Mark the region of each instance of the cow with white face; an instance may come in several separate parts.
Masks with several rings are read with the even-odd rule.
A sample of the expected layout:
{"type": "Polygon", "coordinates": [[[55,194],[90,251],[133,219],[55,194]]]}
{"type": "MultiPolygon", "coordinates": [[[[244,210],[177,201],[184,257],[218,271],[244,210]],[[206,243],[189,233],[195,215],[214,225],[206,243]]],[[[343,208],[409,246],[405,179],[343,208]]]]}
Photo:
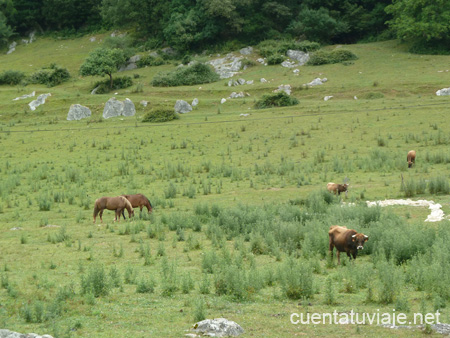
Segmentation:
{"type": "Polygon", "coordinates": [[[338,262],[340,265],[340,252],[345,252],[350,259],[356,259],[357,253],[359,250],[363,250],[365,242],[368,240],[368,236],[363,234],[364,233],[359,233],[352,229],[348,229],[344,226],[335,225],[330,227],[329,234],[329,250],[332,258],[333,256],[333,249],[336,247],[338,262]]]}

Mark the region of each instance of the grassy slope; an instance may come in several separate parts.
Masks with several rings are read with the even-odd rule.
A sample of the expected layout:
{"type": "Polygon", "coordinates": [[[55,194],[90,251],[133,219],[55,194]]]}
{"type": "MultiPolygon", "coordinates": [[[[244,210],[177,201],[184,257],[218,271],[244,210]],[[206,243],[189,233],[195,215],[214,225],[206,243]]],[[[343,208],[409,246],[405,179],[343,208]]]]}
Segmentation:
{"type": "MultiPolygon", "coordinates": [[[[78,320],[83,326],[72,335],[86,337],[110,337],[112,332],[125,336],[181,336],[193,322],[194,303],[199,293],[161,297],[158,292],[150,295],[135,294],[135,286],[125,284],[123,292],[116,291],[91,306],[80,296],[69,302],[69,312],[61,318],[40,324],[27,324],[20,314],[23,304],[36,300],[49,301],[59,287],[73,282],[79,288],[79,265],[87,270],[93,264],[116,265],[122,273],[129,264],[144,274],[159,276],[160,258],[156,258],[157,240],[138,235],[150,244],[155,262],[144,267],[137,251],[138,243],[130,243],[130,237],[116,234],[125,225],[112,225],[110,212],[105,212],[105,220],[116,231],[91,225],[91,207],[96,197],[131,192],[143,192],[156,204],[156,217],[176,211],[190,211],[199,203],[218,204],[230,207],[241,203],[260,205],[304,198],[311,192],[324,187],[328,181],[338,182],[349,176],[351,185],[350,200],[400,198],[400,173],[407,178],[427,178],[440,174],[448,176],[448,164],[425,163],[424,153],[448,153],[447,144],[435,140],[450,138],[446,110],[448,97],[435,97],[435,91],[449,85],[448,57],[410,55],[395,41],[345,46],[360,57],[352,66],[330,65],[315,67],[301,67],[299,76],[279,66],[256,66],[245,71],[240,75],[247,80],[255,80],[255,84],[231,88],[225,86],[226,80],[200,86],[172,88],[153,88],[148,83],[158,71],[172,69],[172,65],[134,70],[144,87],[143,92],[133,94],[132,89],[120,90],[116,98],[131,98],[139,111],[135,117],[102,121],[102,106],[111,95],[88,95],[95,78],[79,78],[76,74],[87,53],[101,42],[99,35],[96,42],[90,42],[88,37],[76,40],[41,39],[31,45],[18,47],[15,53],[0,56],[0,70],[19,69],[30,73],[52,62],[69,69],[74,78],[66,84],[53,88],[38,86],[0,88],[0,111],[2,158],[1,170],[2,190],[0,222],[0,267],[8,266],[10,281],[20,293],[14,300],[2,289],[0,295],[8,304],[0,313],[0,326],[18,331],[52,333],[72,327],[78,320]],[[197,96],[200,107],[179,120],[162,125],[144,125],[138,121],[152,106],[172,106],[177,99],[191,100],[197,96]],[[294,107],[256,111],[252,109],[254,100],[283,84],[290,83],[301,104],[294,107]],[[53,94],[45,104],[32,113],[26,105],[31,100],[11,101],[15,97],[34,91],[53,94]],[[79,103],[92,108],[93,116],[89,121],[69,122],[65,120],[71,103],[79,103]],[[71,239],[68,243],[50,244],[47,236],[58,233],[60,229],[38,227],[45,223],[66,226],[71,239]],[[39,200],[54,192],[65,193],[65,202],[52,204],[50,212],[38,211],[39,200]],[[365,165],[381,153],[386,156],[390,165],[373,171],[365,165]],[[406,152],[413,148],[418,152],[417,168],[406,170],[406,152]],[[250,92],[250,98],[230,100],[220,106],[220,99],[240,90],[250,92]],[[326,85],[305,90],[301,86],[317,77],[328,77],[326,85]],[[163,194],[171,180],[178,188],[177,199],[166,199],[163,194]],[[191,185],[196,189],[195,199],[189,199],[181,193],[191,185]],[[362,99],[366,93],[384,93],[384,98],[373,100],[362,99]],[[112,256],[112,249],[124,246],[124,259],[112,256]],[[142,99],[151,101],[150,107],[144,109],[137,104],[142,99]],[[214,174],[225,167],[232,171],[232,175],[214,174]],[[203,184],[211,186],[211,194],[203,195],[203,184]],[[260,176],[255,174],[255,165],[265,170],[260,176]],[[322,101],[325,95],[335,96],[329,102],[322,101]],[[21,226],[24,231],[9,231],[14,226],[21,226]],[[260,77],[268,79],[271,83],[259,84],[260,77]],[[239,117],[240,113],[252,113],[248,118],[239,117]],[[387,144],[383,147],[377,146],[380,138],[387,144]],[[278,173],[287,166],[285,176],[278,173]],[[72,196],[74,204],[67,203],[72,196]],[[26,244],[20,244],[24,236],[26,244]]],[[[277,337],[297,334],[337,336],[347,335],[384,336],[392,333],[377,327],[292,326],[289,322],[289,313],[307,310],[296,302],[272,298],[273,289],[260,291],[251,302],[235,303],[225,297],[207,296],[207,317],[223,316],[238,321],[247,331],[247,335],[277,337]]],[[[203,249],[184,253],[182,244],[172,247],[173,233],[168,231],[164,243],[169,260],[176,260],[179,272],[191,271],[196,281],[200,279],[202,251],[210,250],[211,245],[202,232],[196,235],[203,249]]],[[[374,311],[377,307],[362,304],[363,295],[341,293],[338,297],[337,311],[374,311]]],[[[394,208],[401,215],[407,214],[412,222],[422,222],[428,211],[420,209],[394,208]]],[[[310,310],[319,312],[330,310],[322,301],[323,295],[317,295],[310,310]]],[[[258,265],[277,266],[275,258],[263,255],[256,258],[258,265]]],[[[448,196],[422,196],[444,204],[444,211],[449,212],[448,196]]],[[[418,306],[417,295],[413,291],[409,295],[415,310],[418,306]]],[[[394,335],[410,336],[417,333],[398,331],[394,335]]],[[[392,306],[381,306],[388,312],[392,306]]]]}

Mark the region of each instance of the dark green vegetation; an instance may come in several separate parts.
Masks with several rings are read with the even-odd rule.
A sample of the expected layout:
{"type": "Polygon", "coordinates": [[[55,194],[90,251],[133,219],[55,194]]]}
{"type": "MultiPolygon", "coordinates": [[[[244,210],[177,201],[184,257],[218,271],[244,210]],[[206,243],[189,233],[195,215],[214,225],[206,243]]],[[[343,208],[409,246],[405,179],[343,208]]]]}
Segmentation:
{"type": "Polygon", "coordinates": [[[144,115],[143,119],[142,117],[142,122],[151,122],[155,123],[162,122],[166,122],[171,121],[175,119],[179,119],[179,115],[172,110],[174,109],[155,109],[151,111],[150,111],[144,115]]]}
{"type": "Polygon", "coordinates": [[[183,66],[171,71],[167,72],[158,73],[153,79],[151,83],[154,86],[161,87],[184,86],[215,82],[219,80],[219,75],[215,73],[212,67],[202,63],[197,62],[193,64],[188,66],[183,66]]]}
{"type": "Polygon", "coordinates": [[[254,0],[245,1],[235,0],[210,0],[206,1],[180,0],[171,1],[157,0],[3,0],[0,4],[0,44],[4,46],[13,38],[26,34],[33,30],[43,33],[71,36],[80,36],[88,32],[97,32],[103,29],[124,29],[132,32],[139,46],[145,50],[170,46],[182,52],[195,50],[200,51],[219,47],[228,51],[250,44],[254,45],[263,40],[284,38],[316,41],[322,43],[354,43],[360,41],[375,41],[395,37],[412,42],[414,50],[421,52],[425,50],[441,53],[449,53],[448,42],[450,4],[446,1],[425,0],[337,0],[319,1],[315,0],[289,1],[274,0],[270,1],[254,0]]]}
{"type": "MultiPolygon", "coordinates": [[[[245,336],[287,337],[297,335],[405,337],[422,337],[421,331],[392,330],[372,325],[291,325],[290,313],[359,312],[395,311],[407,313],[442,311],[441,321],[449,322],[449,220],[433,223],[424,222],[430,211],[424,207],[367,207],[364,201],[409,197],[432,200],[442,204],[444,213],[449,214],[450,127],[448,123],[448,97],[437,97],[434,91],[449,85],[448,57],[411,55],[397,40],[380,43],[344,46],[359,58],[351,63],[300,67],[299,76],[280,66],[264,66],[257,62],[258,54],[245,56],[255,64],[236,76],[255,82],[240,87],[251,96],[219,103],[235,89],[227,86],[228,79],[194,86],[152,87],[150,83],[158,73],[174,71],[174,63],[123,72],[137,84],[113,93],[118,100],[131,99],[137,106],[136,116],[102,119],[103,104],[113,95],[89,95],[89,90],[102,76],[76,77],[50,89],[40,84],[0,87],[0,291],[0,327],[21,332],[49,333],[56,337],[178,337],[197,320],[222,316],[236,321],[246,329],[245,336]],[[155,207],[152,215],[136,213],[135,219],[113,223],[113,212],[104,211],[104,225],[92,224],[93,205],[96,197],[143,192],[155,207]],[[354,264],[342,257],[342,267],[328,259],[328,228],[335,223],[366,233],[370,239],[354,264]],[[189,102],[196,97],[200,102],[195,110],[163,125],[141,122],[151,110],[172,109],[178,98],[189,102]],[[254,110],[254,104],[282,84],[290,84],[298,105],[254,110]],[[92,117],[81,121],[66,121],[67,111],[73,102],[89,106],[92,117]],[[12,101],[35,90],[37,94],[51,92],[52,96],[33,112],[27,107],[31,99],[12,101]],[[348,176],[350,183],[349,196],[335,197],[324,190],[329,181],[340,183],[348,176]],[[325,84],[307,89],[302,85],[320,76],[329,78],[325,84]],[[407,170],[406,153],[413,148],[417,152],[416,165],[407,170]],[[149,101],[147,108],[139,105],[141,100],[149,101]]],[[[26,77],[54,61],[74,75],[105,36],[99,34],[93,43],[88,37],[64,40],[40,39],[0,58],[0,72],[23,68],[26,77]]],[[[341,49],[331,45],[323,49],[329,52],[341,49]]]]}
{"type": "Polygon", "coordinates": [[[259,100],[255,103],[255,108],[257,109],[261,109],[273,107],[284,107],[291,106],[295,105],[299,103],[298,99],[287,94],[283,91],[274,94],[266,95],[265,95],[259,100]]]}

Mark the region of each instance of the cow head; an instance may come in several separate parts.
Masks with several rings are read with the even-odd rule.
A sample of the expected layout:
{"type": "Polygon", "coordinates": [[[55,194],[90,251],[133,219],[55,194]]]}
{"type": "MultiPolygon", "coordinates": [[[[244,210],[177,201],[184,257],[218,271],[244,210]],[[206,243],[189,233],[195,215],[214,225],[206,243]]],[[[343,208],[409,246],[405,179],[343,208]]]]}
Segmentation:
{"type": "Polygon", "coordinates": [[[357,233],[352,236],[352,241],[358,250],[362,250],[365,243],[368,239],[368,236],[361,233],[357,233]]]}
{"type": "Polygon", "coordinates": [[[411,168],[413,164],[413,163],[410,159],[408,162],[408,168],[411,168]]]}

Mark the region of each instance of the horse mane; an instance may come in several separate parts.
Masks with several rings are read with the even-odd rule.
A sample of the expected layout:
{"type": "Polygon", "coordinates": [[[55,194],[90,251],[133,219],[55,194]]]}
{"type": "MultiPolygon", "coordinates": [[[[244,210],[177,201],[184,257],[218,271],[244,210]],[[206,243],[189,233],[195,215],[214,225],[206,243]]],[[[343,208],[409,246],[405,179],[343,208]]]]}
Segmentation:
{"type": "Polygon", "coordinates": [[[153,208],[153,207],[149,199],[147,198],[146,198],[151,208],[153,208]]]}
{"type": "Polygon", "coordinates": [[[133,209],[131,204],[129,200],[123,196],[118,196],[122,198],[122,200],[124,200],[127,207],[127,210],[133,209]]]}

